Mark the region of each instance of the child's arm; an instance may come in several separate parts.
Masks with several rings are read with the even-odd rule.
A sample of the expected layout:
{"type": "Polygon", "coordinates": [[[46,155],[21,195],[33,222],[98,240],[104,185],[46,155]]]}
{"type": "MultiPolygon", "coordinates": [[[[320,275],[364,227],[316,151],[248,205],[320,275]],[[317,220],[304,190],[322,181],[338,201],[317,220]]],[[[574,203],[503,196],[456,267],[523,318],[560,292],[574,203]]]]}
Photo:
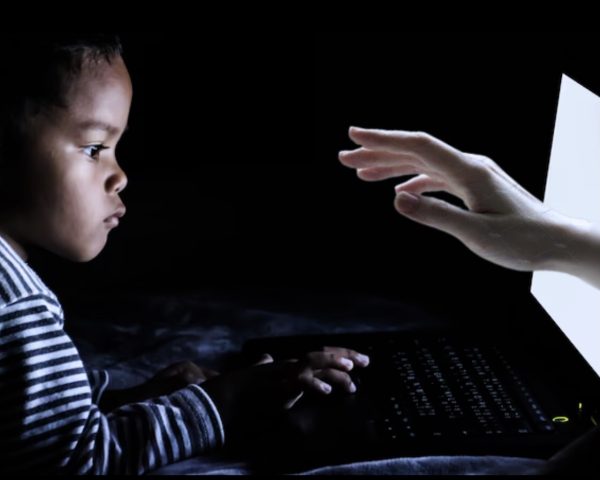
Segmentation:
{"type": "Polygon", "coordinates": [[[189,385],[171,394],[143,402],[124,405],[105,415],[92,400],[92,393],[86,372],[76,349],[49,307],[49,299],[40,294],[8,304],[0,310],[0,436],[2,440],[3,473],[16,473],[143,474],[162,466],[201,454],[224,444],[225,434],[222,417],[228,422],[228,428],[238,428],[243,434],[243,426],[253,421],[261,423],[277,408],[291,404],[301,395],[304,388],[318,388],[325,383],[350,386],[342,357],[353,356],[347,352],[320,352],[303,362],[262,365],[215,377],[201,386],[189,385]],[[211,395],[222,410],[217,410],[211,395]]]}
{"type": "Polygon", "coordinates": [[[130,388],[103,390],[107,383],[106,372],[100,371],[93,371],[88,373],[92,387],[92,397],[103,412],[108,413],[123,405],[141,402],[157,397],[170,394],[191,384],[199,385],[208,379],[218,375],[218,372],[206,367],[201,367],[190,361],[186,361],[173,364],[159,371],[148,381],[130,388]]]}
{"type": "Polygon", "coordinates": [[[164,465],[188,458],[222,445],[224,441],[224,431],[218,411],[209,396],[198,385],[190,385],[168,396],[163,396],[148,402],[126,405],[105,416],[93,402],[90,385],[78,352],[49,308],[48,299],[40,295],[11,302],[0,310],[0,434],[2,441],[2,472],[81,473],[103,474],[112,473],[142,474],[164,465]]]}

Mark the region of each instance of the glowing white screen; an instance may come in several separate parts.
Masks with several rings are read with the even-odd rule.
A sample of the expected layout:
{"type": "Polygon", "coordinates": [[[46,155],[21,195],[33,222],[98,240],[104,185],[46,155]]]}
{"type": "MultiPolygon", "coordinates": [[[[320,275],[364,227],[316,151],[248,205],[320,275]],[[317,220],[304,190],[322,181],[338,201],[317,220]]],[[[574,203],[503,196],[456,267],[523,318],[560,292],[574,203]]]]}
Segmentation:
{"type": "MultiPolygon", "coordinates": [[[[557,114],[544,199],[546,205],[564,214],[588,220],[600,225],[600,98],[564,74],[561,83],[557,114]]],[[[533,274],[531,292],[596,372],[600,376],[600,290],[571,275],[546,271],[540,271],[533,274]]]]}

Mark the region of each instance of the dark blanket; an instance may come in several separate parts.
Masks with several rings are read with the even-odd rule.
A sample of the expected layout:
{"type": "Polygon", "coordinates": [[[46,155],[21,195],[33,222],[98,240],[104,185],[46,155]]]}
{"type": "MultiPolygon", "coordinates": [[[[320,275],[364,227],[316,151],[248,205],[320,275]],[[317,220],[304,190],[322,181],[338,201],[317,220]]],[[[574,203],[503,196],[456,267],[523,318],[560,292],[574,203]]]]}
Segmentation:
{"type": "MultiPolygon", "coordinates": [[[[105,368],[111,374],[111,388],[123,388],[146,380],[157,370],[180,360],[192,360],[199,364],[220,370],[228,368],[240,360],[237,355],[246,339],[263,336],[299,334],[354,332],[391,330],[408,330],[440,324],[443,320],[414,306],[387,298],[365,295],[339,295],[293,292],[266,295],[214,292],[209,291],[166,295],[132,294],[124,296],[98,299],[77,297],[64,302],[67,330],[75,341],[88,368],[105,368]]],[[[412,458],[398,458],[341,465],[331,465],[302,473],[311,474],[444,474],[533,473],[545,463],[541,460],[490,456],[435,456],[412,458]]],[[[253,474],[252,468],[243,461],[234,462],[214,454],[191,459],[159,469],[156,474],[253,474]]]]}

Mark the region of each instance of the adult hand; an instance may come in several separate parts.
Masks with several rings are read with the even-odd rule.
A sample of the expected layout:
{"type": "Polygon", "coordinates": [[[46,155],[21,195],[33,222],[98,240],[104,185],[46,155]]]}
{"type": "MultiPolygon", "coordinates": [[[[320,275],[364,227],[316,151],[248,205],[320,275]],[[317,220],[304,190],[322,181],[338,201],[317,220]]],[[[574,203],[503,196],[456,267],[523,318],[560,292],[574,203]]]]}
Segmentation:
{"type": "Polygon", "coordinates": [[[516,182],[491,159],[482,155],[463,152],[424,132],[378,130],[350,127],[350,138],[361,147],[354,150],[340,152],[339,159],[345,166],[356,169],[358,177],[366,181],[375,181],[410,175],[417,175],[396,186],[395,207],[399,213],[419,223],[433,227],[454,236],[480,257],[507,268],[523,271],[549,269],[557,257],[568,255],[566,242],[563,234],[564,226],[578,221],[550,209],[516,182]],[[422,193],[444,191],[461,199],[467,208],[462,208],[422,193]]]}

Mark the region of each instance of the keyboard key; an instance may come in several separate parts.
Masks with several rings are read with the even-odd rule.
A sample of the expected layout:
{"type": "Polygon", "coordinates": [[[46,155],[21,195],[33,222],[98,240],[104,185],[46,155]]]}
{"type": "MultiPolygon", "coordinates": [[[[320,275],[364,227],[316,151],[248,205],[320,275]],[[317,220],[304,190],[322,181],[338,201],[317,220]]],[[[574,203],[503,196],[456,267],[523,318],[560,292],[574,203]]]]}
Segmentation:
{"type": "MultiPolygon", "coordinates": [[[[393,434],[398,438],[405,438],[408,431],[417,438],[445,437],[449,435],[463,436],[516,434],[520,435],[538,431],[551,431],[554,427],[541,407],[509,365],[506,358],[492,349],[454,344],[448,338],[429,341],[419,340],[390,351],[390,360],[381,359],[382,363],[388,363],[394,367],[390,374],[390,381],[383,387],[390,393],[380,406],[392,425],[393,434]]],[[[369,386],[380,385],[382,379],[373,379],[369,386]]]]}

